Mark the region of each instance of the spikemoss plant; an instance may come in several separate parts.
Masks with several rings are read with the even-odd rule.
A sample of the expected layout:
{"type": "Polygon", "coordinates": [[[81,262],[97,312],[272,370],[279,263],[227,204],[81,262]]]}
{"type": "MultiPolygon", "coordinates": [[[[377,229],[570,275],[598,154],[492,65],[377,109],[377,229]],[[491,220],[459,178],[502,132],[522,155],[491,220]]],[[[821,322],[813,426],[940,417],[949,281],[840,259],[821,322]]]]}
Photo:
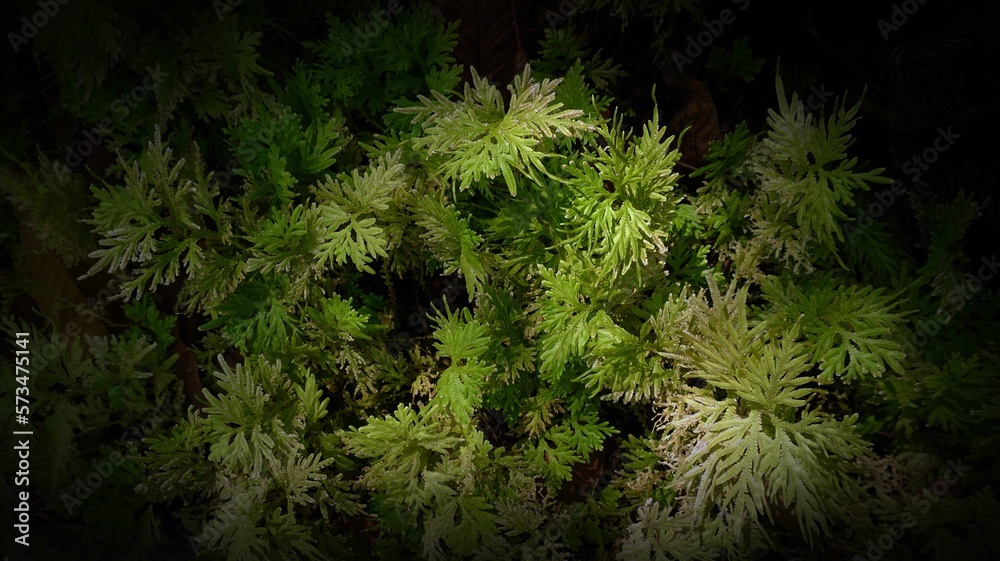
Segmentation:
{"type": "MultiPolygon", "coordinates": [[[[977,352],[940,361],[936,348],[906,345],[933,276],[891,280],[851,266],[890,255],[845,244],[844,229],[865,190],[888,179],[850,152],[859,105],[834,104],[829,115],[810,114],[776,79],[777,104],[759,133],[744,123],[711,148],[698,190],[681,188],[678,145],[661,122],[658,108],[634,129],[613,110],[604,89],[621,73],[599,58],[560,60],[572,35],[550,35],[538,64],[526,66],[505,90],[478,75],[461,86],[450,53],[456,30],[409,8],[363,51],[344,58],[336,42],[346,23],[331,15],[329,38],[313,41],[287,76],[268,76],[256,63],[256,34],[235,35],[241,80],[232,90],[194,92],[173,84],[147,117],[150,133],[117,138],[117,172],[90,187],[87,223],[99,241],[90,250],[89,275],[123,274],[119,297],[133,322],[122,333],[70,346],[41,373],[37,414],[51,445],[39,449],[41,472],[56,503],[82,468],[105,452],[115,429],[165,403],[155,425],[128,449],[126,466],[80,510],[48,512],[50,520],[112,520],[133,532],[92,536],[91,551],[126,548],[141,557],[165,542],[191,546],[204,559],[366,558],[485,559],[745,559],[778,549],[808,556],[832,546],[847,555],[895,514],[883,498],[911,488],[882,486],[876,460],[918,452],[934,459],[915,470],[911,487],[933,472],[940,442],[875,447],[878,428],[926,422],[974,441],[997,412],[989,407],[966,412],[969,396],[990,386],[977,352]],[[173,313],[198,322],[203,337],[191,345],[205,386],[203,408],[181,410],[181,386],[166,375],[177,358],[173,313]],[[426,336],[405,335],[406,289],[438,274],[457,278],[465,294],[434,303],[426,336]],[[602,488],[573,495],[587,465],[608,466],[611,455],[626,459],[600,474],[602,488]],[[209,122],[216,144],[192,140],[189,124],[209,122]],[[164,288],[176,293],[176,308],[158,310],[150,297],[164,288]],[[232,158],[236,175],[225,182],[213,170],[232,158]],[[946,399],[935,389],[960,385],[964,395],[946,399]]],[[[52,235],[40,238],[72,256],[78,241],[52,235]]],[[[904,557],[924,545],[910,535],[891,555],[904,557]]],[[[5,192],[20,206],[31,191],[13,183],[5,192]]],[[[52,173],[33,173],[25,179],[54,187],[52,173]]],[[[996,504],[988,490],[975,498],[977,509],[996,504]]],[[[54,225],[43,213],[27,226],[43,230],[54,225]]]]}

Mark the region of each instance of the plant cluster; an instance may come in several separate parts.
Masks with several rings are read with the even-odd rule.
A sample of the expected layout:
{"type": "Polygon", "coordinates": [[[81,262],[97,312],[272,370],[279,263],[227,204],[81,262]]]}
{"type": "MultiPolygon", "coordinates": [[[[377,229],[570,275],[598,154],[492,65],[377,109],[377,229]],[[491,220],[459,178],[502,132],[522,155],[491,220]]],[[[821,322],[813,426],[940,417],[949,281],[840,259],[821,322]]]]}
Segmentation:
{"type": "MultiPolygon", "coordinates": [[[[860,106],[840,101],[823,114],[812,113],[776,79],[776,105],[757,132],[744,122],[713,147],[693,189],[682,183],[677,139],[668,135],[657,108],[633,127],[614,109],[613,84],[623,73],[566,31],[550,32],[538,58],[503,88],[478,75],[463,85],[452,57],[456,26],[436,21],[424,7],[409,7],[364,48],[342,53],[349,20],[329,15],[329,35],[309,42],[283,76],[266,57],[263,20],[209,17],[161,62],[173,73],[148,109],[134,111],[108,140],[117,157],[106,176],[88,183],[43,155],[3,169],[4,191],[15,209],[22,227],[67,263],[87,262],[89,279],[119,274],[124,326],[105,315],[110,334],[60,341],[57,325],[47,326],[62,354],[35,375],[35,417],[47,442],[35,464],[55,506],[92,462],[107,455],[120,431],[147,417],[155,419],[141,441],[131,441],[123,464],[73,512],[54,507],[43,516],[54,523],[81,521],[90,529],[79,552],[118,550],[146,559],[164,543],[194,545],[200,559],[335,559],[751,559],[770,551],[857,554],[911,507],[905,500],[933,483],[945,462],[964,456],[980,467],[997,461],[995,442],[997,349],[987,329],[958,346],[959,331],[1000,308],[994,289],[950,317],[948,329],[923,347],[911,344],[915,326],[936,312],[942,291],[962,266],[936,248],[959,244],[963,230],[926,214],[927,262],[893,251],[890,234],[877,229],[851,241],[843,233],[869,189],[890,180],[851,153],[860,106]],[[428,336],[401,338],[408,288],[441,276],[460,278],[465,294],[434,306],[428,336]],[[203,375],[204,403],[189,403],[174,371],[179,355],[178,317],[197,322],[201,337],[187,343],[203,375]],[[57,188],[84,202],[87,229],[63,228],[42,203],[57,188]],[[615,450],[624,459],[607,485],[574,498],[582,466],[603,461],[615,450]],[[170,310],[153,300],[162,291],[175,295],[170,310]],[[227,161],[235,161],[232,178],[220,180],[227,161]]],[[[908,533],[886,558],[949,557],[959,541],[970,559],[999,553],[988,532],[998,527],[990,470],[981,467],[916,523],[944,534],[908,533]]],[[[102,59],[75,70],[96,95],[126,37],[108,31],[102,59]]],[[[72,54],[39,46],[61,69],[72,54]]],[[[23,318],[8,317],[9,330],[32,330],[23,318]]],[[[165,55],[141,50],[134,64],[165,55]]]]}

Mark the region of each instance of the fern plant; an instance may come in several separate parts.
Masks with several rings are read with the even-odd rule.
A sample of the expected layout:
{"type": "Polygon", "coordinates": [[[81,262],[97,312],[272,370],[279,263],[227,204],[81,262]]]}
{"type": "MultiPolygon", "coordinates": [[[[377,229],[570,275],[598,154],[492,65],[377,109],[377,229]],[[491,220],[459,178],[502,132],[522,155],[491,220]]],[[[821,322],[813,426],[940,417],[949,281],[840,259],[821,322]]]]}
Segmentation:
{"type": "MultiPolygon", "coordinates": [[[[843,224],[849,217],[845,209],[855,205],[856,194],[869,189],[871,183],[889,183],[889,179],[880,175],[883,170],[856,171],[857,158],[848,157],[846,150],[854,143],[850,133],[856,123],[860,103],[848,108],[843,99],[836,103],[828,118],[807,113],[804,104],[795,92],[788,100],[779,75],[776,80],[778,110],[769,110],[769,130],[763,139],[749,148],[746,132],[739,132],[730,145],[718,144],[710,158],[716,167],[706,170],[715,185],[720,177],[750,177],[754,186],[749,205],[749,223],[744,226],[748,233],[741,239],[735,239],[723,250],[723,255],[736,261],[739,275],[759,281],[758,265],[772,258],[792,267],[794,271],[811,271],[824,252],[832,255],[842,265],[836,246],[844,241],[843,224]]],[[[714,186],[700,195],[701,208],[725,208],[731,199],[747,196],[714,186]]]]}
{"type": "Polygon", "coordinates": [[[518,193],[514,174],[515,170],[537,182],[535,171],[546,173],[541,159],[548,155],[536,149],[541,139],[553,137],[557,134],[568,136],[590,125],[576,119],[583,113],[578,110],[560,110],[561,104],[553,103],[559,80],[531,81],[531,66],[527,66],[511,85],[509,107],[505,107],[500,91],[473,71],[473,85],[467,84],[460,101],[453,102],[439,92],[434,92],[434,100],[420,95],[421,106],[398,109],[403,113],[415,115],[414,122],[420,122],[426,133],[413,143],[432,157],[441,155],[440,174],[446,180],[458,179],[460,189],[466,189],[483,178],[502,177],[512,197],[518,193]]]}
{"type": "Polygon", "coordinates": [[[851,475],[850,461],[868,452],[867,446],[853,427],[856,415],[839,420],[809,405],[816,393],[805,348],[799,340],[798,326],[777,334],[769,333],[767,324],[749,319],[746,286],[738,290],[733,283],[724,295],[710,279],[711,305],[696,295],[684,301],[681,328],[665,341],[667,352],[687,378],[698,378],[707,385],[704,391],[686,401],[691,413],[668,423],[666,430],[694,431],[695,439],[678,465],[672,486],[687,497],[682,501],[682,511],[691,515],[713,545],[720,546],[731,556],[743,556],[771,539],[761,521],[773,518],[774,510],[785,507],[793,511],[801,536],[810,542],[821,534],[828,534],[832,523],[849,512],[861,500],[860,485],[851,475]]]}

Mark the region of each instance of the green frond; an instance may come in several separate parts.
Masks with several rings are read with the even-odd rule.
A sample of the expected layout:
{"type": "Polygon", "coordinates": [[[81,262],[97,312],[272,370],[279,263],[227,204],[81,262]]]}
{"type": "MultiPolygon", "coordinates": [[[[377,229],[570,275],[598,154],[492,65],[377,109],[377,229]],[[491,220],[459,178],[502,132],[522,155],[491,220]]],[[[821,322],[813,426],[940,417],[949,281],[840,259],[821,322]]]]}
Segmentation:
{"type": "Polygon", "coordinates": [[[665,138],[666,128],[659,125],[658,115],[654,110],[654,117],[644,125],[642,136],[632,140],[631,134],[620,130],[620,125],[597,129],[608,145],[593,155],[587,154],[582,161],[566,166],[575,177],[568,183],[574,192],[574,200],[568,214],[570,235],[562,243],[568,246],[580,246],[599,260],[601,277],[612,279],[627,274],[632,267],[650,264],[649,251],[665,254],[669,227],[681,197],[673,192],[678,175],[672,169],[681,156],[678,150],[669,148],[674,137],[665,138]]]}
{"type": "Polygon", "coordinates": [[[446,307],[445,312],[437,317],[438,328],[433,335],[439,342],[435,343],[438,358],[450,358],[450,365],[441,373],[434,390],[434,396],[428,406],[432,412],[439,405],[450,411],[461,426],[469,426],[475,408],[480,407],[482,400],[482,387],[486,379],[494,370],[493,366],[482,362],[480,358],[489,346],[488,331],[485,326],[473,319],[467,308],[460,313],[453,313],[446,307]]]}
{"type": "Polygon", "coordinates": [[[369,264],[378,257],[387,257],[386,251],[389,241],[379,220],[392,203],[396,192],[405,189],[407,182],[403,167],[399,162],[400,151],[384,155],[362,175],[355,170],[350,179],[333,179],[329,177],[315,188],[319,202],[313,204],[310,210],[315,214],[318,240],[312,251],[316,260],[315,266],[322,271],[334,263],[342,266],[349,257],[354,267],[366,272],[375,273],[369,264]]]}
{"type": "Polygon", "coordinates": [[[560,378],[566,365],[574,357],[583,357],[590,343],[596,336],[601,326],[611,321],[603,311],[591,311],[581,281],[572,275],[561,274],[540,266],[539,271],[546,293],[539,305],[540,322],[539,331],[544,334],[540,339],[540,357],[539,374],[548,379],[554,381],[560,378]]]}
{"type": "Polygon", "coordinates": [[[91,253],[90,257],[98,259],[88,272],[88,276],[103,270],[110,272],[135,270],[136,276],[122,284],[121,294],[127,300],[167,284],[200,269],[205,255],[200,238],[204,230],[204,219],[200,214],[197,202],[212,198],[217,192],[217,187],[197,171],[201,164],[194,162],[196,173],[193,180],[187,171],[184,158],[174,162],[171,148],[164,147],[158,128],[139,159],[125,166],[125,184],[91,188],[97,203],[92,219],[87,220],[103,238],[99,243],[104,247],[91,253]]]}
{"type": "Polygon", "coordinates": [[[412,207],[416,218],[416,223],[427,232],[425,241],[434,258],[445,265],[445,274],[458,272],[465,277],[467,291],[470,297],[479,293],[490,272],[491,255],[480,247],[483,241],[482,236],[472,229],[467,218],[461,216],[454,206],[446,204],[443,194],[418,197],[412,207]]]}
{"type": "Polygon", "coordinates": [[[559,423],[545,431],[539,436],[536,443],[530,444],[523,450],[526,460],[537,467],[550,486],[556,488],[564,482],[571,479],[573,464],[589,461],[591,452],[601,449],[606,438],[619,432],[606,422],[599,422],[596,411],[588,409],[577,413],[570,413],[559,423]]]}
{"type": "Polygon", "coordinates": [[[535,171],[546,173],[542,160],[550,155],[540,151],[542,140],[560,135],[569,136],[589,125],[575,119],[583,113],[578,110],[560,110],[562,104],[554,103],[555,93],[559,80],[544,79],[540,82],[532,81],[530,65],[508,86],[512,96],[506,107],[499,90],[473,70],[473,85],[466,84],[464,93],[459,101],[452,101],[438,91],[432,92],[434,99],[419,95],[421,106],[401,108],[395,111],[414,115],[413,122],[424,126],[424,136],[412,141],[430,156],[440,155],[444,158],[440,171],[445,179],[460,181],[460,189],[466,189],[484,178],[491,179],[502,176],[512,196],[516,196],[518,190],[514,172],[532,177],[535,171]]]}
{"type": "Polygon", "coordinates": [[[818,364],[822,371],[821,378],[830,383],[836,377],[849,381],[868,376],[879,376],[889,369],[897,373],[902,373],[903,348],[899,341],[905,332],[905,313],[893,311],[900,304],[895,296],[870,286],[849,285],[845,287],[838,278],[828,275],[811,282],[802,282],[792,285],[771,280],[762,287],[767,298],[776,308],[777,314],[769,319],[770,326],[777,327],[798,323],[810,350],[810,360],[818,364]]]}
{"type": "Polygon", "coordinates": [[[697,437],[680,461],[672,488],[691,497],[690,513],[701,521],[718,512],[733,542],[727,547],[732,555],[745,555],[751,546],[748,536],[766,532],[763,522],[778,504],[793,508],[804,539],[830,534],[830,523],[843,517],[846,508],[860,499],[860,488],[850,475],[846,463],[867,452],[867,446],[854,429],[857,414],[839,421],[808,406],[816,390],[810,387],[808,356],[795,327],[782,331],[777,339],[768,335],[766,324],[748,318],[747,285],[738,291],[733,283],[723,295],[710,276],[711,307],[699,297],[688,298],[688,309],[680,311],[684,329],[668,333],[668,353],[688,375],[702,378],[714,391],[686,400],[693,413],[667,421],[667,429],[694,431],[697,437]]]}
{"type": "Polygon", "coordinates": [[[707,182],[699,191],[697,206],[709,214],[709,234],[715,234],[715,244],[724,259],[735,261],[738,277],[760,280],[759,266],[767,261],[777,260],[791,266],[795,273],[812,271],[821,257],[832,257],[843,266],[839,248],[845,241],[845,224],[851,220],[850,208],[858,204],[858,195],[877,183],[889,183],[881,168],[865,171],[857,170],[858,160],[847,155],[853,141],[852,131],[857,122],[860,103],[847,108],[844,99],[834,102],[829,117],[810,114],[796,92],[787,98],[781,79],[776,76],[778,108],[769,110],[769,129],[759,142],[742,124],[722,142],[714,145],[708,157],[709,164],[695,173],[706,176],[707,182]]]}

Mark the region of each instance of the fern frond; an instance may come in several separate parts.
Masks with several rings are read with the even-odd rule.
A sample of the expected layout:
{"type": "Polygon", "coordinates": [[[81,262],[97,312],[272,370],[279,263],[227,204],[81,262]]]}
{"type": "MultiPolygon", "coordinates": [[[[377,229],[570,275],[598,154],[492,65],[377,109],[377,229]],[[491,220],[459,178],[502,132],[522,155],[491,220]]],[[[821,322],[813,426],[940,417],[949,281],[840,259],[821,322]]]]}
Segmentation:
{"type": "Polygon", "coordinates": [[[343,264],[349,259],[360,270],[370,273],[375,273],[370,264],[376,257],[387,257],[386,249],[389,242],[377,219],[389,208],[397,191],[404,190],[407,184],[403,166],[399,161],[400,151],[384,155],[362,175],[355,169],[350,179],[332,179],[328,177],[314,189],[319,200],[311,209],[317,217],[316,226],[319,238],[313,250],[317,269],[324,270],[331,263],[343,264]]]}
{"type": "Polygon", "coordinates": [[[787,325],[796,322],[800,324],[803,335],[811,347],[810,358],[819,365],[823,372],[821,378],[830,383],[836,376],[848,381],[869,376],[879,376],[888,369],[902,374],[903,350],[899,340],[905,329],[904,322],[906,314],[893,310],[900,304],[895,296],[870,286],[851,285],[844,287],[833,277],[828,275],[811,282],[804,282],[794,286],[772,280],[764,284],[764,294],[777,307],[778,314],[770,318],[769,323],[773,326],[787,325]]]}
{"type": "Polygon", "coordinates": [[[795,326],[782,332],[777,340],[767,332],[767,323],[751,321],[748,316],[747,285],[737,291],[734,283],[723,294],[710,276],[711,307],[698,296],[688,299],[688,310],[681,310],[682,329],[665,342],[669,355],[686,374],[704,379],[713,391],[685,400],[692,413],[668,420],[667,430],[692,431],[699,435],[678,465],[677,476],[671,485],[677,492],[691,494],[690,513],[698,520],[706,520],[717,508],[722,525],[733,541],[727,547],[732,555],[746,555],[753,535],[768,536],[762,518],[772,519],[772,509],[779,504],[793,507],[804,538],[811,541],[817,534],[829,534],[829,523],[840,518],[846,508],[860,501],[860,488],[850,475],[846,463],[867,452],[867,446],[854,429],[857,414],[838,421],[807,406],[817,390],[806,385],[815,380],[804,375],[809,369],[808,358],[795,326]]]}
{"type": "Polygon", "coordinates": [[[158,127],[153,137],[137,161],[125,166],[125,186],[107,185],[103,188],[93,187],[92,192],[99,203],[88,221],[103,238],[99,243],[105,247],[89,254],[98,261],[87,271],[89,276],[106,269],[110,272],[127,271],[135,265],[138,275],[122,284],[121,295],[127,300],[174,281],[185,271],[188,275],[201,268],[204,251],[199,241],[204,229],[197,202],[213,198],[217,193],[217,187],[200,174],[200,161],[193,164],[198,171],[193,180],[184,173],[186,160],[181,159],[174,163],[171,149],[164,147],[158,127]]]}
{"type": "Polygon", "coordinates": [[[483,240],[482,236],[472,229],[468,220],[460,215],[454,206],[447,205],[442,194],[430,195],[417,198],[413,206],[417,225],[425,229],[427,233],[426,242],[434,257],[446,265],[445,274],[458,272],[465,277],[467,291],[470,297],[479,293],[483,284],[488,278],[492,261],[490,253],[479,247],[483,240]]]}
{"type": "Polygon", "coordinates": [[[849,220],[848,208],[856,205],[857,194],[870,188],[871,183],[890,183],[879,168],[868,171],[857,171],[858,160],[847,155],[853,142],[852,131],[858,119],[859,104],[847,108],[844,100],[835,103],[828,119],[808,113],[797,92],[787,99],[780,76],[776,76],[778,110],[769,110],[767,134],[758,144],[744,130],[712,151],[714,160],[704,172],[710,180],[700,195],[700,206],[707,209],[717,208],[729,202],[739,206],[743,195],[723,185],[728,178],[752,182],[755,188],[749,199],[749,220],[743,226],[738,214],[727,220],[713,219],[720,231],[720,242],[729,239],[736,224],[750,236],[730,241],[723,255],[739,261],[740,276],[756,280],[760,276],[753,271],[767,258],[777,258],[793,266],[794,271],[814,269],[818,247],[842,263],[837,247],[844,242],[843,223],[849,220]]]}
{"type": "Polygon", "coordinates": [[[612,279],[626,274],[632,267],[649,263],[648,250],[666,253],[667,231],[681,197],[672,192],[678,176],[672,169],[680,156],[678,150],[669,148],[674,137],[666,137],[666,128],[659,125],[658,114],[655,110],[653,118],[644,125],[642,136],[632,140],[631,135],[620,130],[620,126],[599,128],[598,132],[607,141],[607,147],[582,162],[567,167],[575,177],[569,183],[576,194],[568,215],[570,235],[562,243],[568,246],[579,245],[599,260],[601,277],[612,279]]]}
{"type": "Polygon", "coordinates": [[[561,104],[553,102],[559,80],[544,79],[538,83],[531,79],[530,65],[508,86],[512,97],[507,108],[499,91],[473,70],[473,85],[467,84],[460,101],[452,101],[435,90],[433,100],[420,95],[421,106],[401,108],[395,111],[414,115],[413,122],[422,124],[426,133],[413,142],[432,156],[440,153],[446,158],[440,170],[445,178],[460,180],[460,189],[466,189],[483,178],[491,179],[502,176],[512,196],[516,196],[517,188],[514,172],[531,176],[537,171],[546,172],[542,159],[550,155],[538,150],[543,139],[560,135],[569,136],[579,129],[586,129],[588,125],[575,119],[583,113],[578,110],[560,110],[561,104]]]}
{"type": "Polygon", "coordinates": [[[482,404],[482,387],[486,379],[494,370],[493,366],[482,362],[479,357],[485,352],[489,345],[488,332],[487,327],[473,319],[467,308],[460,313],[453,313],[446,307],[444,314],[439,315],[436,320],[439,326],[434,335],[439,342],[435,344],[438,357],[450,358],[451,363],[440,376],[435,388],[435,394],[429,405],[430,412],[440,405],[452,412],[461,426],[468,426],[475,408],[482,404]]]}

